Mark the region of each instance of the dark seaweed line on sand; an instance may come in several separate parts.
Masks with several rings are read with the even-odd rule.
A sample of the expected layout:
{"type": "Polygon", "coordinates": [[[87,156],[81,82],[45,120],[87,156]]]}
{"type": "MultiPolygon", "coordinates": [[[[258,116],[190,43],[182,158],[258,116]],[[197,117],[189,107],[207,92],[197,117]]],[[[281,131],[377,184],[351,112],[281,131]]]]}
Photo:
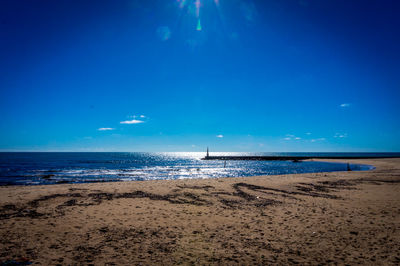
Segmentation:
{"type": "MultiPolygon", "coordinates": [[[[85,206],[98,205],[105,201],[120,199],[147,198],[151,200],[166,201],[172,204],[187,204],[201,206],[214,204],[211,201],[201,198],[201,196],[213,197],[227,208],[242,208],[245,206],[254,206],[259,208],[282,203],[281,201],[274,199],[255,196],[245,191],[245,189],[254,192],[262,193],[267,196],[280,197],[295,200],[301,200],[297,196],[315,197],[333,199],[340,199],[340,197],[330,194],[340,189],[355,189],[354,186],[358,183],[368,183],[372,184],[391,183],[400,183],[400,180],[359,179],[351,181],[344,180],[332,181],[319,181],[315,183],[299,183],[293,187],[295,190],[291,191],[267,187],[240,182],[232,184],[233,192],[223,191],[215,191],[215,187],[211,186],[178,186],[178,189],[172,194],[161,195],[142,191],[137,191],[122,193],[117,193],[95,192],[84,194],[75,192],[71,193],[47,195],[31,201],[24,206],[20,207],[10,204],[5,205],[0,208],[0,220],[19,217],[39,218],[47,214],[37,212],[40,203],[57,198],[72,198],[57,206],[55,212],[63,216],[65,207],[74,206],[85,206]],[[201,190],[207,192],[200,195],[182,190],[187,189],[201,190]],[[224,196],[235,197],[235,199],[231,199],[224,198],[224,196]],[[78,199],[87,200],[79,202],[78,199]]],[[[78,190],[72,188],[71,191],[78,190]]],[[[87,191],[83,188],[82,191],[87,191]]]]}

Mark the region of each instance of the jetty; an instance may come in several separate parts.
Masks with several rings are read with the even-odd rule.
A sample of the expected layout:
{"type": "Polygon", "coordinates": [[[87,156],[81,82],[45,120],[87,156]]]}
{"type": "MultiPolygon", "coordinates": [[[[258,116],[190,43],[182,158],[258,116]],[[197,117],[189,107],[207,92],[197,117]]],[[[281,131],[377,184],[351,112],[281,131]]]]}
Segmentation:
{"type": "Polygon", "coordinates": [[[227,155],[219,156],[209,156],[209,149],[207,148],[206,156],[201,160],[242,160],[265,161],[288,161],[299,162],[304,160],[315,159],[369,159],[392,158],[400,158],[399,154],[380,156],[350,156],[352,155],[346,156],[318,156],[319,155],[311,156],[284,156],[286,155],[280,156],[273,156],[275,155],[267,156],[225,156],[227,155]]]}

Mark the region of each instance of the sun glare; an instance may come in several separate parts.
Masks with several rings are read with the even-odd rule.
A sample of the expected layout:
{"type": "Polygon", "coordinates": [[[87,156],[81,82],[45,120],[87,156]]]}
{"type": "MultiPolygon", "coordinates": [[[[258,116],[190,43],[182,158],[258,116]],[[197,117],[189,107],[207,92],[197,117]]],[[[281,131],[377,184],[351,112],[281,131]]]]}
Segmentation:
{"type": "MultiPolygon", "coordinates": [[[[202,26],[200,18],[201,16],[202,8],[205,6],[203,5],[205,0],[176,0],[180,9],[183,11],[181,12],[187,12],[187,14],[192,16],[196,18],[196,23],[197,24],[193,25],[194,29],[198,31],[202,31],[202,26]]],[[[207,0],[213,3],[214,3],[216,7],[219,7],[221,1],[217,0],[207,0]]]]}

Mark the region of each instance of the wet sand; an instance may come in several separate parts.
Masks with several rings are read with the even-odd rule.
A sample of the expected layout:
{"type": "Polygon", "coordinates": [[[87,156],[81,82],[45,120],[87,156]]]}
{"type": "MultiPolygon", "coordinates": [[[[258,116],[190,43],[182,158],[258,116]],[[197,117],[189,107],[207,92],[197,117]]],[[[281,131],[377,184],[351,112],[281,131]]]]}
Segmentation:
{"type": "Polygon", "coordinates": [[[400,263],[400,159],[367,159],[363,160],[339,160],[335,161],[375,165],[376,170],[359,172],[342,172],[197,180],[120,182],[114,183],[70,184],[40,186],[18,186],[0,187],[0,263],[9,260],[28,260],[34,264],[51,265],[67,265],[202,264],[338,264],[362,264],[395,265],[400,263]]]}

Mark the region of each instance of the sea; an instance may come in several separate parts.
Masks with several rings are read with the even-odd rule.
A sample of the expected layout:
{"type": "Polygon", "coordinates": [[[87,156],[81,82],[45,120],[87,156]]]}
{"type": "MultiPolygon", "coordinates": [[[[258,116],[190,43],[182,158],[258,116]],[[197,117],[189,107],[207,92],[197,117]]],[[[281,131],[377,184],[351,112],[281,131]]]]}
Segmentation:
{"type": "MultiPolygon", "coordinates": [[[[239,161],[229,160],[225,161],[211,160],[201,160],[205,156],[205,152],[172,152],[166,153],[128,152],[0,152],[0,185],[36,185],[70,183],[159,180],[219,178],[224,177],[248,177],[262,175],[273,175],[323,172],[346,171],[348,166],[344,159],[342,163],[310,161],[295,162],[289,161],[239,161]]],[[[397,155],[393,153],[210,153],[211,156],[269,156],[273,155],[280,156],[326,156],[339,157],[343,156],[366,157],[372,156],[383,157],[397,155]]],[[[374,166],[359,164],[349,164],[351,170],[356,171],[372,170],[374,166]]]]}

